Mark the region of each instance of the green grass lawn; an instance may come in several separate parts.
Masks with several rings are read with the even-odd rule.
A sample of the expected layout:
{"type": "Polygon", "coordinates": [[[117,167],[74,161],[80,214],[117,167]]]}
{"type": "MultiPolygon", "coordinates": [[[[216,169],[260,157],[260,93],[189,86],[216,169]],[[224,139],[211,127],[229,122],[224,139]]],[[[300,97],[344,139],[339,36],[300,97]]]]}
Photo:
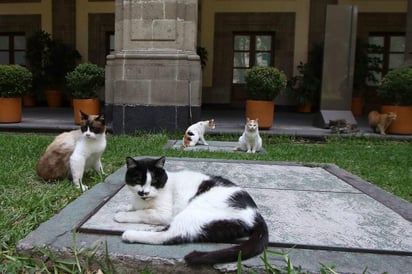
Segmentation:
{"type": "MultiPolygon", "coordinates": [[[[320,142],[312,142],[302,139],[264,136],[264,146],[268,153],[264,154],[253,154],[218,152],[198,152],[169,149],[162,149],[168,139],[180,139],[182,135],[152,134],[139,133],[134,136],[107,136],[108,145],[102,159],[103,165],[106,173],[110,174],[123,165],[126,156],[157,156],[232,159],[275,161],[286,161],[312,163],[332,163],[412,203],[412,142],[377,139],[355,138],[330,138],[320,142]]],[[[16,256],[15,246],[17,242],[72,201],[82,193],[67,180],[54,184],[42,182],[36,175],[35,168],[37,161],[47,146],[54,139],[53,135],[10,134],[0,133],[0,265],[8,261],[6,256],[16,256]]],[[[83,180],[90,188],[105,179],[93,173],[88,173],[83,180]]],[[[224,135],[208,136],[207,140],[237,140],[238,136],[224,135]]]]}

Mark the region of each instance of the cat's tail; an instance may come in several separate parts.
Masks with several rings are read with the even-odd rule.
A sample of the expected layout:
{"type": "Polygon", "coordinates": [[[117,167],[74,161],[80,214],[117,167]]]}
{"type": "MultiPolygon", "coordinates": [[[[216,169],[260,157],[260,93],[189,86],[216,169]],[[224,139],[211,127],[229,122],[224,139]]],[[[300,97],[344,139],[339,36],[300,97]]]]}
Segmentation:
{"type": "Polygon", "coordinates": [[[194,136],[194,133],[190,131],[187,131],[184,136],[183,139],[183,143],[182,147],[185,148],[190,146],[190,142],[192,141],[192,138],[190,137],[194,136]]]}
{"type": "Polygon", "coordinates": [[[212,264],[233,262],[237,261],[240,253],[241,260],[245,260],[258,255],[261,254],[268,244],[268,229],[265,221],[262,216],[258,214],[255,219],[256,221],[251,236],[245,241],[237,245],[224,249],[208,252],[194,251],[188,254],[184,258],[186,263],[194,265],[203,264],[212,264]]]}

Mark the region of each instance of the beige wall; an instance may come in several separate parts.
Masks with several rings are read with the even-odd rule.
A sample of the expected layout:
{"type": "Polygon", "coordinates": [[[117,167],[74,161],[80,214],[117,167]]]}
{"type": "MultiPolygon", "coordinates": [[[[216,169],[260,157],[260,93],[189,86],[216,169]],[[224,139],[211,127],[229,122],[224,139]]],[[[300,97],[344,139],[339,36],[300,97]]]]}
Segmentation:
{"type": "Polygon", "coordinates": [[[210,87],[213,85],[212,80],[213,76],[214,36],[214,32],[215,24],[214,19],[215,13],[222,12],[292,12],[296,13],[295,35],[294,39],[296,43],[294,49],[295,53],[293,62],[295,68],[301,61],[305,62],[307,58],[308,41],[310,0],[274,0],[270,1],[266,0],[255,0],[251,1],[239,0],[228,1],[222,0],[201,0],[201,14],[199,46],[205,47],[208,52],[208,61],[203,73],[203,87],[210,87]]]}
{"type": "Polygon", "coordinates": [[[42,29],[47,32],[52,33],[52,0],[42,0],[41,2],[29,3],[10,3],[0,4],[0,15],[32,15],[37,14],[41,15],[41,23],[42,29]]]}
{"type": "Polygon", "coordinates": [[[109,13],[114,14],[114,1],[90,2],[86,0],[76,0],[76,9],[77,13],[76,18],[76,48],[80,53],[82,57],[82,61],[88,61],[88,43],[89,39],[88,16],[90,14],[100,14],[109,13]]]}

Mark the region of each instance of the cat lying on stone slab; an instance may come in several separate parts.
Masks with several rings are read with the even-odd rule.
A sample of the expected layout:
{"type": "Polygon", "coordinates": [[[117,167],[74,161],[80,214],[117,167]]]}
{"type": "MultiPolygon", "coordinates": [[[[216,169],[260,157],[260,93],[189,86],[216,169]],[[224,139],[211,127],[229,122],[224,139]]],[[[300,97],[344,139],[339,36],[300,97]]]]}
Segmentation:
{"type": "Polygon", "coordinates": [[[212,264],[237,261],[240,253],[242,260],[259,255],[268,246],[268,229],[265,221],[252,198],[245,190],[228,180],[221,177],[208,175],[198,172],[190,171],[170,172],[164,169],[165,157],[155,158],[134,159],[129,156],[126,160],[127,168],[125,179],[127,186],[133,194],[133,202],[126,211],[116,213],[114,220],[120,223],[143,223],[166,226],[162,231],[148,231],[126,230],[122,235],[122,240],[131,243],[170,245],[197,242],[232,243],[248,237],[239,243],[224,249],[209,252],[193,251],[184,257],[185,261],[189,264],[212,264]]]}

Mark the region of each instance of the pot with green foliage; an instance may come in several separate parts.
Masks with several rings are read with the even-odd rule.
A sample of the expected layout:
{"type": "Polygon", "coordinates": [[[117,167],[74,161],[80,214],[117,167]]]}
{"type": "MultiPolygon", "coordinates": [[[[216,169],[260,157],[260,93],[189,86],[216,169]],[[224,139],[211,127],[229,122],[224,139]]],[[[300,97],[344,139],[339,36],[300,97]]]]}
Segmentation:
{"type": "Polygon", "coordinates": [[[301,62],[298,66],[299,75],[292,77],[288,82],[288,87],[292,94],[292,95],[296,100],[298,104],[298,112],[311,112],[312,105],[314,101],[318,98],[319,94],[320,86],[320,80],[315,73],[310,64],[304,64],[301,62]]]}
{"type": "Polygon", "coordinates": [[[89,115],[96,115],[100,114],[100,105],[99,94],[104,86],[105,80],[105,73],[104,69],[95,64],[89,63],[78,64],[73,71],[69,72],[66,76],[67,85],[72,92],[73,104],[75,121],[76,125],[80,123],[80,111],[89,115]]]}
{"type": "Polygon", "coordinates": [[[384,103],[381,110],[382,113],[393,112],[397,113],[397,118],[391,124],[387,130],[388,133],[397,134],[412,134],[412,124],[411,120],[412,114],[412,68],[408,67],[402,67],[393,70],[386,74],[382,80],[377,92],[382,99],[384,103]]]}
{"type": "Polygon", "coordinates": [[[52,39],[51,34],[44,31],[37,31],[27,39],[26,59],[28,67],[33,74],[33,90],[39,95],[45,93],[48,105],[51,107],[59,107],[62,105],[63,91],[66,89],[65,84],[65,77],[67,73],[75,68],[77,60],[81,57],[78,51],[73,48],[69,45],[59,40],[52,39]]]}
{"type": "Polygon", "coordinates": [[[248,99],[246,101],[246,116],[252,119],[259,118],[259,129],[269,129],[273,125],[274,107],[274,99],[285,89],[287,82],[287,78],[284,72],[274,67],[255,66],[245,72],[245,78],[248,95],[248,99]]]}
{"type": "Polygon", "coordinates": [[[5,123],[12,123],[21,122],[22,114],[22,96],[28,92],[31,87],[32,79],[32,73],[27,69],[19,65],[0,65],[0,122],[5,123]]]}

